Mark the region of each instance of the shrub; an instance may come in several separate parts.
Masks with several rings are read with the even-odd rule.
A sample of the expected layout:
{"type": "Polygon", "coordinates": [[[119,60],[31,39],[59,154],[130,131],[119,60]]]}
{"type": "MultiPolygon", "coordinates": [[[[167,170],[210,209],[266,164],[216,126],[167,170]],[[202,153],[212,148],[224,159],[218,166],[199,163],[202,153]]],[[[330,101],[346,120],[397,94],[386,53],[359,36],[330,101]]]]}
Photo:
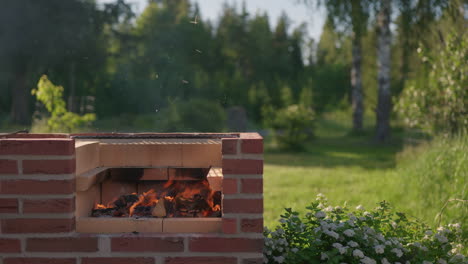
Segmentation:
{"type": "Polygon", "coordinates": [[[84,126],[90,123],[96,119],[95,114],[91,114],[80,115],[66,110],[66,104],[63,98],[63,87],[54,85],[48,78],[46,75],[43,75],[38,82],[37,89],[32,89],[32,94],[36,96],[37,100],[43,103],[49,115],[46,120],[47,126],[47,132],[51,132],[64,131],[71,132],[76,129],[84,126]]]}
{"type": "Polygon", "coordinates": [[[402,116],[405,123],[411,127],[419,127],[431,132],[468,132],[468,62],[468,41],[466,37],[456,35],[452,34],[436,54],[426,54],[420,47],[418,51],[421,55],[422,61],[429,67],[422,70],[420,80],[416,80],[410,81],[400,97],[397,108],[402,116]]]}
{"type": "Polygon", "coordinates": [[[288,149],[301,149],[304,145],[304,141],[312,137],[312,130],[314,123],[314,112],[311,108],[298,104],[294,104],[277,110],[271,124],[271,125],[275,132],[275,137],[280,146],[280,147],[288,149]]]}
{"type": "Polygon", "coordinates": [[[445,227],[441,227],[434,231],[418,221],[411,220],[402,213],[393,212],[388,203],[383,202],[374,210],[366,211],[360,206],[352,211],[346,207],[333,207],[328,205],[325,197],[319,194],[316,200],[307,207],[308,212],[304,217],[287,208],[285,214],[281,216],[280,225],[273,231],[265,229],[264,263],[291,263],[295,264],[316,263],[362,263],[366,264],[413,263],[421,263],[425,264],[434,263],[465,263],[465,256],[460,253],[464,245],[459,244],[461,229],[459,224],[455,224],[445,227]]]}

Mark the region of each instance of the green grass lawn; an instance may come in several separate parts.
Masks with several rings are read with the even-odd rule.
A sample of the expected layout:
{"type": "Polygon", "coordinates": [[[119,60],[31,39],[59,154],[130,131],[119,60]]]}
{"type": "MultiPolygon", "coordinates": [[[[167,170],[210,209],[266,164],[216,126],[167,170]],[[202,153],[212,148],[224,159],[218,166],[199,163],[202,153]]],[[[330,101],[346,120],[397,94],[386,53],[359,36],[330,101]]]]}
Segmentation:
{"type": "MultiPolygon", "coordinates": [[[[420,191],[416,189],[420,183],[412,181],[410,185],[408,179],[420,177],[416,175],[417,171],[402,170],[400,165],[401,161],[400,153],[405,148],[403,143],[406,138],[403,133],[394,131],[392,140],[388,143],[383,145],[372,142],[373,122],[369,117],[366,121],[368,125],[365,134],[361,136],[349,136],[351,122],[335,114],[326,115],[318,121],[316,138],[307,143],[306,151],[299,153],[286,153],[270,149],[267,144],[265,156],[264,188],[265,210],[265,225],[269,227],[275,226],[285,207],[290,207],[300,212],[314,199],[318,193],[324,193],[332,205],[343,205],[346,201],[351,207],[361,204],[366,208],[373,208],[382,200],[389,201],[393,207],[410,215],[420,218],[430,225],[435,224],[434,217],[451,194],[445,194],[425,202],[419,200],[420,191]]],[[[466,199],[466,180],[458,179],[463,186],[455,190],[445,190],[446,193],[452,191],[466,199]]],[[[421,154],[417,152],[405,157],[404,163],[411,165],[411,159],[416,158],[421,154]]],[[[460,209],[464,212],[460,219],[468,220],[466,212],[468,211],[466,204],[460,209]]],[[[432,163],[431,156],[423,162],[432,163]]],[[[450,208],[456,211],[459,217],[459,209],[450,208]]],[[[468,161],[465,157],[459,160],[468,161]]],[[[454,179],[447,179],[448,183],[454,179]]],[[[459,165],[449,165],[453,167],[459,165]]]]}

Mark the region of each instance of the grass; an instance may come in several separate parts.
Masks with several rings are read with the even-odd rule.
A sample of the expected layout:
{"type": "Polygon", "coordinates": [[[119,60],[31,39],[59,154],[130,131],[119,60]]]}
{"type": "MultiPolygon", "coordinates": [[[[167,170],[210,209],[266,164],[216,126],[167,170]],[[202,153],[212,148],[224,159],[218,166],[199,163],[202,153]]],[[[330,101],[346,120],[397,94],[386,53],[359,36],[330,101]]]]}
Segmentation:
{"type": "MultiPolygon", "coordinates": [[[[379,201],[385,200],[389,202],[398,210],[423,220],[430,225],[435,224],[434,218],[448,199],[458,197],[466,200],[466,181],[468,170],[468,143],[465,136],[464,145],[456,140],[450,144],[454,146],[449,149],[445,143],[423,144],[418,147],[409,147],[405,140],[408,135],[400,131],[394,131],[392,140],[384,145],[376,144],[371,140],[373,127],[372,117],[367,115],[366,122],[368,124],[362,136],[350,136],[350,123],[343,113],[326,114],[317,124],[317,138],[307,143],[306,150],[301,153],[283,153],[267,148],[265,156],[264,188],[265,210],[265,225],[271,228],[275,226],[285,207],[290,207],[300,212],[320,193],[324,193],[332,204],[341,205],[347,202],[351,207],[361,204],[366,208],[374,208],[379,201]],[[443,162],[438,152],[451,158],[455,162],[443,162]]],[[[468,208],[465,203],[461,205],[454,202],[447,207],[444,223],[452,219],[467,222],[468,208]]]]}

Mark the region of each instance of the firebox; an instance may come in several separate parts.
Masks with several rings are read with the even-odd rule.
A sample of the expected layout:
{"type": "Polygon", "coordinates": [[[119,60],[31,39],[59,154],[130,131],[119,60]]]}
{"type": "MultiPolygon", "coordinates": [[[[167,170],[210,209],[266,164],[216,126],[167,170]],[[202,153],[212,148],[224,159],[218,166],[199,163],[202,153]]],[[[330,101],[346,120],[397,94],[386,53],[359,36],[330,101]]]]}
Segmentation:
{"type": "Polygon", "coordinates": [[[222,139],[200,137],[196,138],[144,138],[127,136],[123,138],[107,138],[78,136],[75,140],[77,168],[77,198],[76,202],[77,212],[77,231],[84,233],[158,232],[169,233],[194,232],[220,232],[222,228],[222,159],[221,155],[222,139]]]}
{"type": "Polygon", "coordinates": [[[98,134],[30,134],[0,135],[0,264],[44,263],[87,264],[125,263],[160,264],[197,263],[249,264],[262,263],[263,237],[263,139],[256,133],[175,133],[170,134],[150,133],[136,134],[120,133],[98,134]]]}

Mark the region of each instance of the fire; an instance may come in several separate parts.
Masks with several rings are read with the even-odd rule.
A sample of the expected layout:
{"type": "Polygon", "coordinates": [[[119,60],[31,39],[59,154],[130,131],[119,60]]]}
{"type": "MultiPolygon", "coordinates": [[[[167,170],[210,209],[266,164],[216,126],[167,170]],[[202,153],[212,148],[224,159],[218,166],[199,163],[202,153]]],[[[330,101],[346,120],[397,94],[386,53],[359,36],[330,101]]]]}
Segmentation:
{"type": "Polygon", "coordinates": [[[147,192],[145,192],[141,195],[139,196],[139,200],[130,207],[129,211],[129,215],[132,216],[134,215],[135,208],[139,206],[149,207],[153,207],[154,206],[158,203],[159,199],[158,200],[157,195],[153,188],[147,192]]]}
{"type": "Polygon", "coordinates": [[[162,190],[158,190],[152,189],[139,195],[135,193],[118,197],[106,206],[102,204],[96,204],[92,213],[93,216],[102,217],[120,217],[124,216],[131,217],[205,217],[220,216],[221,212],[221,193],[213,191],[210,187],[206,179],[201,181],[167,181],[163,186],[162,190]]]}

